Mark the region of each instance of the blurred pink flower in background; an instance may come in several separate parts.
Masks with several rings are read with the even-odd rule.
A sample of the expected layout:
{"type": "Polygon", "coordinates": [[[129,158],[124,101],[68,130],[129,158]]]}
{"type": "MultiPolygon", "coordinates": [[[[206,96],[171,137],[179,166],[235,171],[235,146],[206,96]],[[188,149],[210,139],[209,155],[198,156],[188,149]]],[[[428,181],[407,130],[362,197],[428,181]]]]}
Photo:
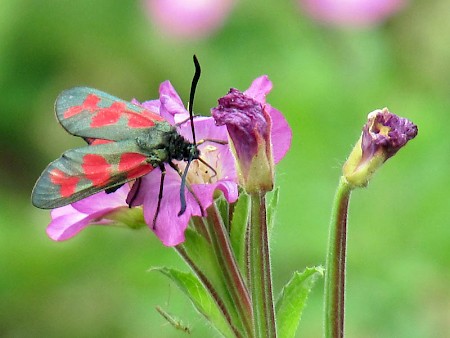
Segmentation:
{"type": "Polygon", "coordinates": [[[318,21],[331,25],[345,27],[361,28],[374,26],[378,24],[399,11],[407,4],[408,0],[299,0],[300,7],[310,16],[318,21]]]}
{"type": "Polygon", "coordinates": [[[146,0],[145,5],[152,23],[160,31],[164,34],[177,38],[192,38],[190,39],[201,38],[210,35],[222,26],[232,10],[235,0],[146,0]]]}

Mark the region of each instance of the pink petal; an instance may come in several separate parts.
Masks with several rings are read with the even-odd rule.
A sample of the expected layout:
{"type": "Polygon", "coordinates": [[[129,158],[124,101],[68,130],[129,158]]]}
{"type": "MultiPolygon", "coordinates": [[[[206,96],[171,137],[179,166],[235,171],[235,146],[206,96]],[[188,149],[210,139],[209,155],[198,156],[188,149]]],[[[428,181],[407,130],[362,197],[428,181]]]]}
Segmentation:
{"type": "Polygon", "coordinates": [[[126,198],[130,189],[129,184],[125,184],[113,193],[106,193],[103,191],[83,199],[72,204],[73,208],[80,212],[87,214],[91,214],[103,210],[108,209],[112,209],[123,206],[126,206],[126,198]]]}
{"type": "Polygon", "coordinates": [[[272,149],[275,163],[279,163],[286,154],[290,148],[292,139],[292,131],[287,121],[280,111],[272,107],[268,104],[264,107],[267,108],[272,120],[271,138],[272,144],[272,149]]]}
{"type": "Polygon", "coordinates": [[[219,190],[223,192],[225,199],[230,203],[235,203],[238,197],[238,190],[237,183],[229,180],[223,180],[215,183],[209,184],[203,184],[193,185],[192,188],[194,192],[199,199],[203,207],[206,209],[211,206],[214,200],[213,198],[215,190],[219,190]]]}
{"type": "MultiPolygon", "coordinates": [[[[203,140],[213,140],[228,141],[228,137],[227,130],[225,126],[216,126],[214,119],[211,117],[194,117],[194,123],[195,131],[197,142],[203,140]]],[[[185,121],[187,122],[181,124],[179,128],[179,133],[187,139],[192,141],[192,131],[190,121],[185,121]]]]}
{"type": "MultiPolygon", "coordinates": [[[[201,211],[195,199],[190,193],[186,192],[186,197],[187,207],[185,212],[180,216],[177,215],[180,210],[180,191],[181,177],[172,169],[167,167],[167,172],[165,178],[163,196],[159,213],[153,230],[159,239],[167,246],[174,246],[184,241],[184,232],[187,227],[189,219],[192,215],[201,216],[201,211]]],[[[152,228],[158,200],[160,176],[160,171],[156,169],[143,178],[141,188],[144,192],[145,196],[144,201],[144,216],[147,224],[152,228]]]]}
{"type": "Polygon", "coordinates": [[[161,105],[160,110],[161,116],[165,118],[169,123],[174,124],[174,117],[179,114],[190,116],[185,108],[181,99],[176,91],[170,82],[171,81],[164,81],[160,86],[159,93],[160,91],[160,99],[161,105]]]}
{"type": "Polygon", "coordinates": [[[272,89],[272,83],[269,79],[267,75],[263,75],[254,80],[250,86],[244,93],[245,94],[260,102],[261,103],[265,103],[266,101],[266,96],[272,89]]]}
{"type": "Polygon", "coordinates": [[[159,115],[160,115],[160,106],[161,104],[159,99],[146,101],[142,103],[140,103],[136,100],[134,98],[131,102],[135,104],[139,105],[150,111],[159,115]]]}
{"type": "Polygon", "coordinates": [[[103,210],[97,213],[89,215],[81,213],[69,205],[63,207],[55,209],[51,211],[52,219],[46,230],[49,237],[56,241],[61,241],[69,239],[77,234],[82,230],[89,225],[91,220],[99,218],[111,210],[103,210]]]}

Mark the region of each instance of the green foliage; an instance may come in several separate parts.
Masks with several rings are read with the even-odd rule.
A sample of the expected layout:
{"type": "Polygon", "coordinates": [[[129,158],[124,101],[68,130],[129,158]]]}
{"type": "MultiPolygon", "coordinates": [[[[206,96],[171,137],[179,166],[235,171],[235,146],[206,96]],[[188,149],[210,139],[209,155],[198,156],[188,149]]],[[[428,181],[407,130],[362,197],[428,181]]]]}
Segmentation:
{"type": "Polygon", "coordinates": [[[152,270],[161,272],[176,284],[180,290],[188,296],[197,311],[214,324],[214,327],[220,331],[225,337],[233,337],[233,334],[214,300],[205,288],[192,273],[186,273],[173,269],[162,267],[160,268],[152,268],[152,270]]]}
{"type": "Polygon", "coordinates": [[[267,220],[268,230],[269,236],[272,231],[274,227],[276,218],[276,214],[279,198],[279,187],[276,187],[272,193],[271,194],[269,202],[267,204],[267,220]]]}
{"type": "Polygon", "coordinates": [[[246,269],[245,264],[245,237],[247,229],[247,223],[249,212],[249,196],[243,191],[242,191],[239,198],[234,207],[233,215],[231,224],[230,235],[230,239],[232,248],[239,266],[241,272],[245,273],[246,269]]]}
{"type": "Polygon", "coordinates": [[[295,272],[289,282],[283,288],[276,302],[277,327],[278,333],[280,338],[290,338],[295,336],[295,333],[299,324],[303,310],[306,305],[307,298],[317,279],[323,276],[323,268],[319,267],[315,267],[311,268],[306,268],[302,273],[298,272],[295,272]]]}

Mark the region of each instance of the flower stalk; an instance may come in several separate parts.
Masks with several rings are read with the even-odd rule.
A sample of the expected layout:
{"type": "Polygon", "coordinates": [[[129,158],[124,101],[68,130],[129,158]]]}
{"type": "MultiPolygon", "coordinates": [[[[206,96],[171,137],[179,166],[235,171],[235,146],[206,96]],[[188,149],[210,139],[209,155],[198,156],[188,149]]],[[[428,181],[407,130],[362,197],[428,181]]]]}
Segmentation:
{"type": "Polygon", "coordinates": [[[254,317],[254,328],[256,337],[276,337],[276,326],[273,300],[271,271],[266,209],[265,193],[259,193],[250,195],[251,205],[248,239],[248,247],[247,251],[249,255],[248,260],[249,286],[251,291],[254,317]]]}
{"type": "Polygon", "coordinates": [[[242,337],[238,329],[233,322],[230,314],[227,308],[217,292],[211,282],[206,275],[202,270],[191,258],[185,249],[183,244],[173,247],[186,263],[194,272],[198,278],[207,289],[211,296],[213,298],[222,314],[232,330],[236,337],[242,337]]]}
{"type": "Polygon", "coordinates": [[[253,332],[253,311],[249,293],[237,263],[229,240],[229,236],[216,205],[212,204],[207,211],[208,215],[206,219],[206,222],[215,255],[218,260],[222,270],[227,288],[230,293],[241,319],[247,337],[254,337],[253,332]]]}
{"type": "Polygon", "coordinates": [[[331,219],[330,223],[327,250],[325,277],[324,297],[325,319],[324,326],[326,338],[339,338],[344,336],[344,318],[345,310],[344,308],[345,298],[346,252],[347,232],[347,217],[351,188],[343,176],[341,178],[334,199],[331,219]]]}
{"type": "Polygon", "coordinates": [[[386,107],[369,113],[367,122],[363,127],[361,136],[349,156],[343,167],[343,174],[340,180],[335,196],[330,224],[326,263],[324,298],[324,309],[325,313],[324,320],[325,338],[339,338],[344,336],[345,302],[346,249],[347,239],[347,217],[350,194],[353,188],[366,187],[373,175],[387,160],[393,156],[412,139],[418,134],[418,127],[407,119],[398,116],[390,112],[386,107]]]}

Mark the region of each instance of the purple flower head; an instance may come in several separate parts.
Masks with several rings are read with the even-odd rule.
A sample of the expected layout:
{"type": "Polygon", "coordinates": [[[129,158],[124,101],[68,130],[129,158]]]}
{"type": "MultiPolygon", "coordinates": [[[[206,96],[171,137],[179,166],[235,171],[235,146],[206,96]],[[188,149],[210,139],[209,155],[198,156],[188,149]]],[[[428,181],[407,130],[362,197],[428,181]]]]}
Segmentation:
{"type": "Polygon", "coordinates": [[[272,190],[273,184],[273,163],[277,162],[283,158],[290,146],[292,135],[290,128],[281,113],[266,103],[265,98],[273,86],[267,76],[261,76],[254,81],[248,90],[243,93],[236,89],[231,89],[227,95],[219,99],[219,105],[211,110],[217,125],[226,125],[232,145],[235,156],[241,183],[248,192],[272,190]]]}
{"type": "Polygon", "coordinates": [[[269,146],[265,149],[267,152],[266,157],[272,157],[269,137],[271,128],[271,122],[263,108],[263,105],[259,102],[236,89],[232,88],[227,95],[218,100],[219,106],[213,110],[213,115],[218,124],[227,126],[228,131],[232,140],[238,140],[245,141],[236,146],[236,154],[239,159],[243,171],[246,172],[250,169],[253,157],[258,153],[258,147],[261,142],[267,142],[269,146]]]}
{"type": "Polygon", "coordinates": [[[397,12],[406,5],[407,0],[299,0],[300,5],[305,12],[312,17],[317,20],[324,23],[335,26],[348,27],[368,27],[373,26],[383,21],[397,12]]]}
{"type": "Polygon", "coordinates": [[[119,225],[128,226],[134,228],[144,225],[142,211],[140,208],[130,209],[125,201],[128,193],[130,189],[128,184],[126,184],[113,193],[109,194],[101,192],[69,205],[52,210],[51,213],[52,220],[47,228],[47,233],[50,238],[56,241],[61,241],[69,239],[77,234],[89,225],[119,225]]]}
{"type": "MultiPolygon", "coordinates": [[[[161,172],[158,167],[141,179],[141,183],[133,202],[133,206],[138,205],[143,205],[145,220],[165,246],[176,246],[184,241],[184,233],[192,216],[202,216],[202,209],[206,210],[213,202],[220,190],[228,202],[235,202],[238,196],[237,181],[237,176],[232,155],[227,144],[223,144],[207,141],[199,145],[200,157],[211,166],[215,172],[198,160],[194,160],[189,169],[187,177],[187,183],[190,188],[186,193],[186,210],[182,215],[178,216],[180,208],[180,194],[181,178],[173,169],[167,166],[162,200],[155,224],[154,221],[158,200],[161,172]]],[[[160,98],[159,103],[152,101],[145,102],[141,105],[147,108],[152,108],[153,112],[159,113],[169,121],[173,123],[181,123],[178,129],[179,133],[188,140],[192,141],[192,134],[190,122],[186,121],[189,116],[188,112],[184,107],[180,98],[170,83],[166,81],[160,87],[160,98]]],[[[197,117],[194,121],[197,140],[212,140],[227,141],[227,135],[226,128],[216,126],[213,119],[208,117],[197,117]]],[[[186,163],[182,161],[178,162],[175,161],[180,171],[184,171],[186,163]]]]}
{"type": "Polygon", "coordinates": [[[372,111],[368,116],[368,122],[363,126],[362,141],[362,158],[364,162],[374,156],[378,152],[382,152],[385,156],[385,161],[391,157],[410,140],[414,138],[418,132],[417,126],[407,119],[398,116],[389,112],[387,108],[383,108],[385,109],[372,111]]]}
{"type": "Polygon", "coordinates": [[[145,5],[152,22],[161,32],[172,37],[181,39],[192,38],[201,38],[211,34],[222,26],[224,22],[228,17],[234,5],[235,0],[198,0],[194,1],[178,0],[146,0],[145,5]]]}
{"type": "Polygon", "coordinates": [[[362,186],[366,185],[372,174],[386,161],[400,150],[406,143],[417,135],[418,131],[417,126],[407,119],[403,118],[391,113],[386,107],[369,113],[368,117],[368,121],[363,128],[361,137],[344,166],[343,171],[347,181],[356,186],[362,186]]]}

